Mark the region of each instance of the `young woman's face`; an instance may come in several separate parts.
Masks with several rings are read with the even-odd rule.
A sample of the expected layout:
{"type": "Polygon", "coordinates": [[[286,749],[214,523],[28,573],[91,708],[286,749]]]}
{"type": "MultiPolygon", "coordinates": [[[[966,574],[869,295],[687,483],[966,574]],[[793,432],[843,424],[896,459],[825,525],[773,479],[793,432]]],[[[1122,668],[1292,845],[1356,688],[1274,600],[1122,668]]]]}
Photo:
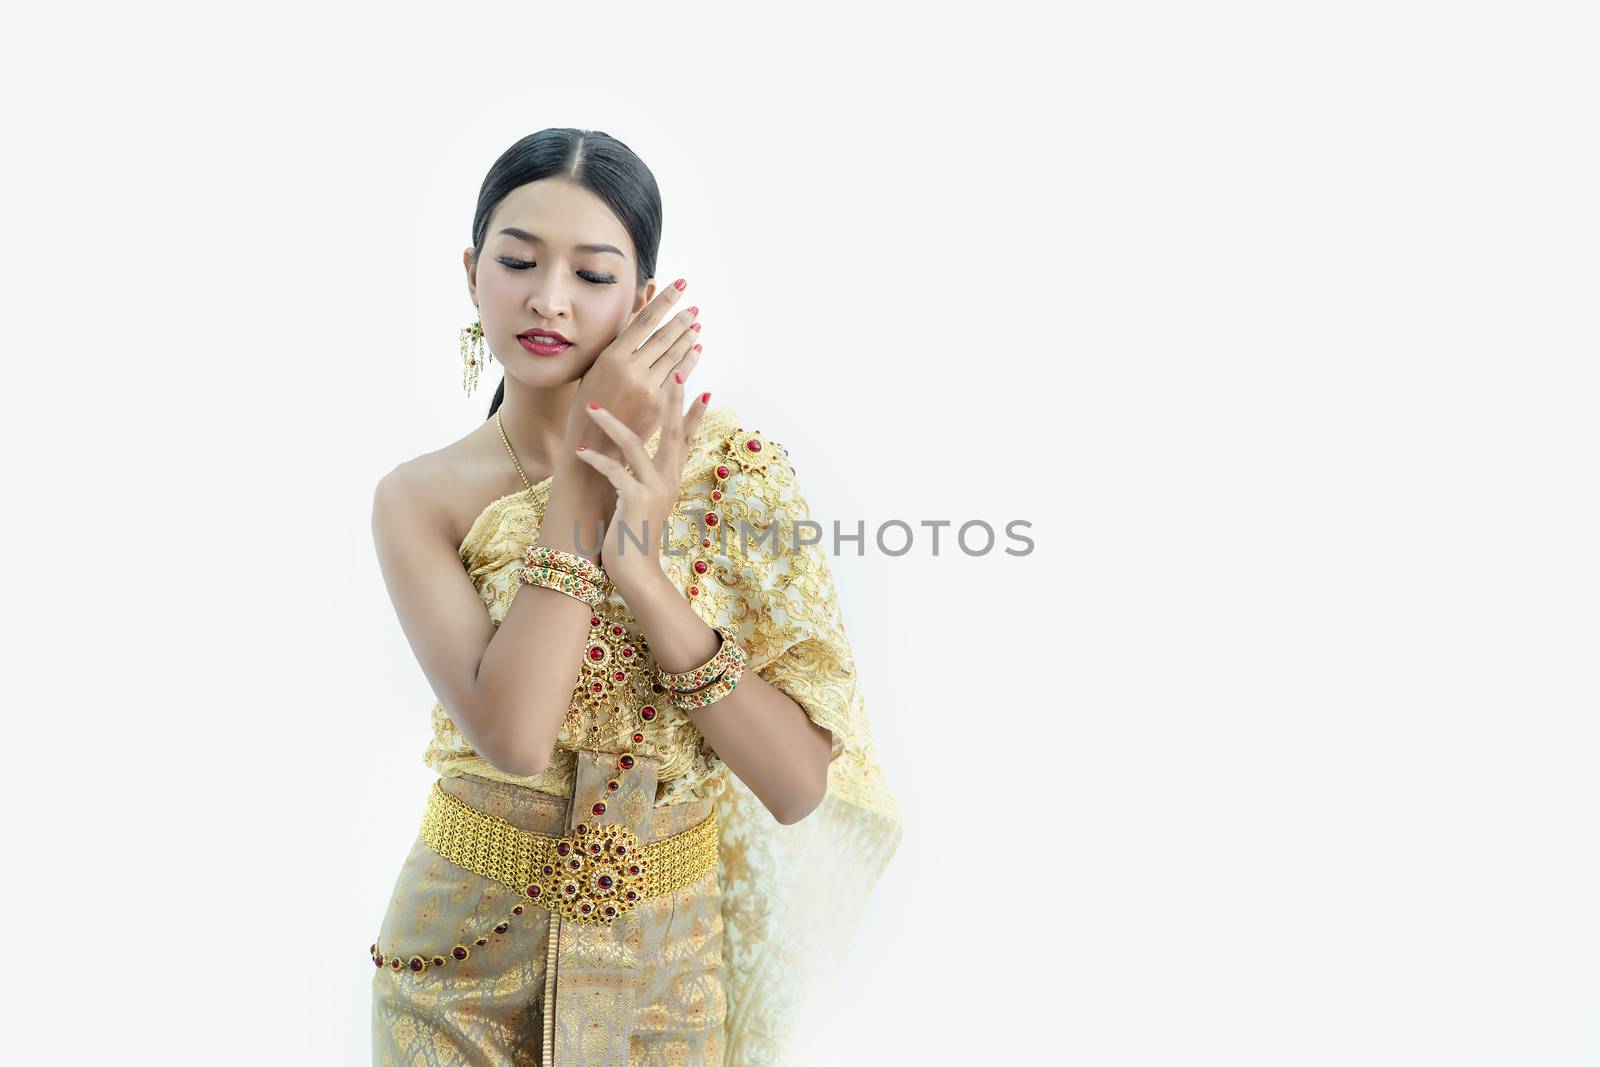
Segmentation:
{"type": "Polygon", "coordinates": [[[565,179],[547,178],[515,188],[492,213],[479,261],[474,265],[469,248],[465,256],[469,287],[479,311],[487,346],[507,372],[532,385],[550,385],[577,380],[626,326],[634,313],[654,296],[654,282],[639,290],[636,285],[636,261],[630,237],[603,201],[589,191],[565,179]],[[517,335],[532,329],[555,331],[572,343],[555,355],[537,353],[524,346],[517,335]]]}

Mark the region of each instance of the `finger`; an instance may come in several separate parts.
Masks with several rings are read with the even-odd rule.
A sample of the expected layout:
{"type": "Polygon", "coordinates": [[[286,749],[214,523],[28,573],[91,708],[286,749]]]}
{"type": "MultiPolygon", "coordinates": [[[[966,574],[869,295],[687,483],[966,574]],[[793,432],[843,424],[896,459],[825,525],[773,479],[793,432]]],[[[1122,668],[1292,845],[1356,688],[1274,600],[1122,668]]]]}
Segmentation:
{"type": "Polygon", "coordinates": [[[626,339],[626,351],[633,352],[650,336],[656,325],[669,315],[676,302],[680,299],[682,292],[677,285],[683,278],[666,287],[637,313],[620,335],[618,339],[626,339]]]}
{"type": "Polygon", "coordinates": [[[690,406],[689,410],[683,417],[683,438],[686,443],[693,441],[698,431],[699,426],[709,406],[710,391],[704,391],[696,396],[690,406]]]}
{"type": "Polygon", "coordinates": [[[691,327],[683,332],[673,344],[662,353],[660,357],[649,366],[650,380],[659,387],[664,386],[670,379],[672,373],[696,344],[699,336],[698,331],[691,327]]]}
{"type": "Polygon", "coordinates": [[[588,411],[591,417],[619,447],[638,478],[642,481],[653,481],[653,463],[641,437],[605,407],[589,407],[588,411]]]}
{"type": "Polygon", "coordinates": [[[647,367],[652,367],[671,346],[687,336],[692,344],[700,329],[697,319],[698,307],[691,307],[675,315],[664,323],[633,355],[634,360],[647,367]]]}
{"type": "Polygon", "coordinates": [[[682,401],[684,379],[681,372],[672,370],[664,387],[664,404],[660,430],[660,438],[654,466],[669,484],[680,469],[686,454],[686,447],[682,429],[683,424],[682,401]]]}
{"type": "Polygon", "coordinates": [[[690,350],[679,364],[677,369],[682,375],[686,385],[689,381],[692,373],[698,365],[702,354],[701,345],[697,343],[690,350]]]}

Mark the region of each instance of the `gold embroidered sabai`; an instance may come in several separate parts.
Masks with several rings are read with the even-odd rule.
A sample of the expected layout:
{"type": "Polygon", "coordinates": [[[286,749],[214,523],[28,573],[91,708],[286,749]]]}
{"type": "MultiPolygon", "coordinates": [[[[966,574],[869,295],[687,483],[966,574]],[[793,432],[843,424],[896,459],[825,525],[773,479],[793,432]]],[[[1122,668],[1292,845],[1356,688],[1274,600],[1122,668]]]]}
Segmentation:
{"type": "MultiPolygon", "coordinates": [[[[427,801],[422,828],[402,868],[370,954],[376,966],[371,1010],[374,1065],[542,1064],[546,1067],[631,1067],[654,1063],[709,1067],[770,1067],[790,1062],[813,996],[831,981],[865,900],[901,840],[901,818],[882,775],[823,545],[794,546],[794,523],[812,517],[786,450],[723,407],[702,416],[672,514],[662,566],[703,621],[736,637],[759,676],[792,697],[833,738],[827,795],[800,823],[782,826],[730,771],[656,680],[656,666],[640,628],[615,591],[595,608],[573,698],[550,764],[536,777],[508,775],[474,752],[440,703],[435,701],[425,763],[440,775],[427,801]]],[[[458,551],[496,627],[520,588],[515,572],[538,533],[550,479],[491,502],[476,518],[458,551]]]]}

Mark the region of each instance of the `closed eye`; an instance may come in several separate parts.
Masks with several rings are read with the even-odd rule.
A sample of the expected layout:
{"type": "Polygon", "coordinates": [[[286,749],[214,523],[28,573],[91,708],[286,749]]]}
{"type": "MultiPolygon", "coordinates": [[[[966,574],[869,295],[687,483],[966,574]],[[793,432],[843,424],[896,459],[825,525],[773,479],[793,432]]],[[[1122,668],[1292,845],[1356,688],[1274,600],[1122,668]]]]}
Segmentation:
{"type": "MultiPolygon", "coordinates": [[[[535,261],[527,261],[503,256],[496,258],[498,262],[513,270],[525,270],[537,265],[535,261]]],[[[618,280],[613,276],[603,275],[587,271],[577,271],[578,275],[593,284],[614,284],[618,280]]]]}

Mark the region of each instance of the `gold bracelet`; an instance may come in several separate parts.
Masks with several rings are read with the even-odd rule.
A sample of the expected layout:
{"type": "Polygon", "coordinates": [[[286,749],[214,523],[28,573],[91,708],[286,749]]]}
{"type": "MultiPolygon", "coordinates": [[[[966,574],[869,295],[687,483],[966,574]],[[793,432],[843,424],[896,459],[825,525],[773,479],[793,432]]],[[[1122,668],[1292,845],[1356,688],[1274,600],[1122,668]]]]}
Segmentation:
{"type": "Polygon", "coordinates": [[[609,578],[599,565],[586,557],[544,545],[532,544],[524,550],[524,562],[528,565],[548,568],[573,575],[589,582],[598,588],[606,588],[611,584],[609,578]]]}
{"type": "Polygon", "coordinates": [[[689,692],[700,688],[714,681],[734,665],[741,666],[748,662],[748,655],[730,632],[717,628],[722,641],[717,651],[706,663],[689,671],[678,673],[667,672],[658,665],[656,669],[656,680],[665,688],[674,692],[689,692]]]}
{"type": "Polygon", "coordinates": [[[593,608],[599,606],[607,600],[607,592],[588,581],[573,574],[541,566],[523,565],[517,572],[517,578],[523,584],[540,586],[561,592],[580,600],[593,608]]]}
{"type": "Polygon", "coordinates": [[[715,681],[701,689],[688,693],[677,692],[672,695],[677,708],[681,711],[689,711],[707,706],[726,696],[734,690],[745,668],[744,663],[737,663],[715,681]]]}

